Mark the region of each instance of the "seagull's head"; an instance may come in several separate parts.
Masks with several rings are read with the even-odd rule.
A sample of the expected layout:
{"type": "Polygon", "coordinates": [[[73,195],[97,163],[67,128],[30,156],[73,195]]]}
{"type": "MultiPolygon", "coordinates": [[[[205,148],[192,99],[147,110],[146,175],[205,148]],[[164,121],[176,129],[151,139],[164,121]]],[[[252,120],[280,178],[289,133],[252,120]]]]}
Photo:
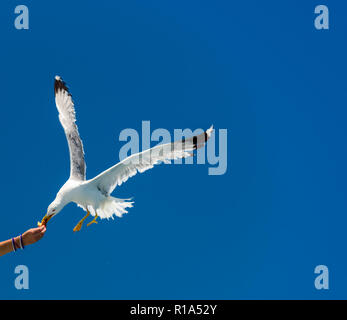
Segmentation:
{"type": "Polygon", "coordinates": [[[48,207],[46,216],[50,217],[50,218],[56,215],[57,214],[62,210],[64,206],[62,202],[57,197],[48,207]]]}
{"type": "Polygon", "coordinates": [[[42,221],[38,224],[39,226],[44,225],[46,225],[48,221],[62,210],[64,206],[62,202],[58,199],[56,198],[48,207],[47,212],[42,221]]]}

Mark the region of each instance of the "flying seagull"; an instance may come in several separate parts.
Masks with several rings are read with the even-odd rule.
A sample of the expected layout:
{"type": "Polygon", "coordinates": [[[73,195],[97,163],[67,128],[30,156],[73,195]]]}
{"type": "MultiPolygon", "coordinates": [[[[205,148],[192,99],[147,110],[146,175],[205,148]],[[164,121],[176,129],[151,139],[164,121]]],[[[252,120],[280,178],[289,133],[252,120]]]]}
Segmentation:
{"type": "Polygon", "coordinates": [[[83,146],[76,123],[74,103],[71,95],[64,81],[58,76],[56,76],[54,86],[56,107],[59,113],[59,119],[64,130],[67,139],[70,155],[70,177],[57,194],[55,199],[49,206],[46,214],[38,225],[46,225],[49,220],[63,209],[68,203],[73,202],[88,213],[78,223],[73,230],[78,232],[81,228],[85,219],[91,214],[94,218],[87,226],[97,222],[98,217],[101,219],[119,217],[126,213],[128,208],[133,206],[131,199],[121,199],[111,196],[112,191],[138,172],[142,173],[160,162],[170,163],[170,160],[192,156],[194,150],[204,146],[206,142],[210,137],[213,130],[213,126],[201,134],[190,138],[165,144],[160,144],[154,147],[139,153],[131,155],[110,168],[101,173],[92,179],[86,181],[86,169],[83,146]]]}

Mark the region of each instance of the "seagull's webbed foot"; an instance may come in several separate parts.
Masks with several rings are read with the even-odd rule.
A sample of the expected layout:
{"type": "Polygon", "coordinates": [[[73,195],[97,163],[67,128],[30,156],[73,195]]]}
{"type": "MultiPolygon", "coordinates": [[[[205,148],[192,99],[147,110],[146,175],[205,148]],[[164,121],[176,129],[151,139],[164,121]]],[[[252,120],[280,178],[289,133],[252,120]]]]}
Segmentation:
{"type": "Polygon", "coordinates": [[[82,218],[74,228],[73,230],[74,232],[82,230],[81,229],[84,221],[90,214],[90,213],[88,210],[87,213],[85,216],[85,217],[82,218]]]}
{"type": "Polygon", "coordinates": [[[99,217],[98,216],[95,212],[95,216],[93,220],[87,224],[87,227],[94,223],[96,224],[99,223],[95,220],[99,217]]]}

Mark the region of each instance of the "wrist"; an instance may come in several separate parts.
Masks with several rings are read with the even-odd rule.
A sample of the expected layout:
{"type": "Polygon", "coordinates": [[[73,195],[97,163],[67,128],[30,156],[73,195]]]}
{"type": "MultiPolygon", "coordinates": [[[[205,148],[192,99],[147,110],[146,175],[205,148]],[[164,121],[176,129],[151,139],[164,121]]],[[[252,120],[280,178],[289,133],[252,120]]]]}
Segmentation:
{"type": "Polygon", "coordinates": [[[26,241],[25,243],[23,235],[21,235],[14,238],[14,239],[17,251],[18,249],[22,249],[23,250],[26,245],[26,241]]]}
{"type": "Polygon", "coordinates": [[[22,243],[23,247],[28,245],[30,243],[28,243],[26,234],[22,234],[22,243]]]}
{"type": "Polygon", "coordinates": [[[18,249],[22,249],[21,240],[20,241],[20,236],[16,236],[18,237],[15,237],[15,242],[17,250],[18,249]]]}

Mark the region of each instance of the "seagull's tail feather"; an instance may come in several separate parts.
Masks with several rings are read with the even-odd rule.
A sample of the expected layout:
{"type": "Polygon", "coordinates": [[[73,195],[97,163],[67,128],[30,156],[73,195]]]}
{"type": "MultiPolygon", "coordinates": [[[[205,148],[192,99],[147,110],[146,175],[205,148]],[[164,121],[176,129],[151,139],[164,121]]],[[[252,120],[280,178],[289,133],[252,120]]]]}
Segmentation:
{"type": "Polygon", "coordinates": [[[125,209],[128,208],[133,207],[133,203],[132,199],[121,199],[110,196],[108,196],[100,205],[98,209],[97,208],[97,213],[100,218],[103,219],[107,218],[107,219],[111,218],[114,219],[114,214],[118,217],[122,217],[123,213],[124,214],[129,212],[125,209]]]}

